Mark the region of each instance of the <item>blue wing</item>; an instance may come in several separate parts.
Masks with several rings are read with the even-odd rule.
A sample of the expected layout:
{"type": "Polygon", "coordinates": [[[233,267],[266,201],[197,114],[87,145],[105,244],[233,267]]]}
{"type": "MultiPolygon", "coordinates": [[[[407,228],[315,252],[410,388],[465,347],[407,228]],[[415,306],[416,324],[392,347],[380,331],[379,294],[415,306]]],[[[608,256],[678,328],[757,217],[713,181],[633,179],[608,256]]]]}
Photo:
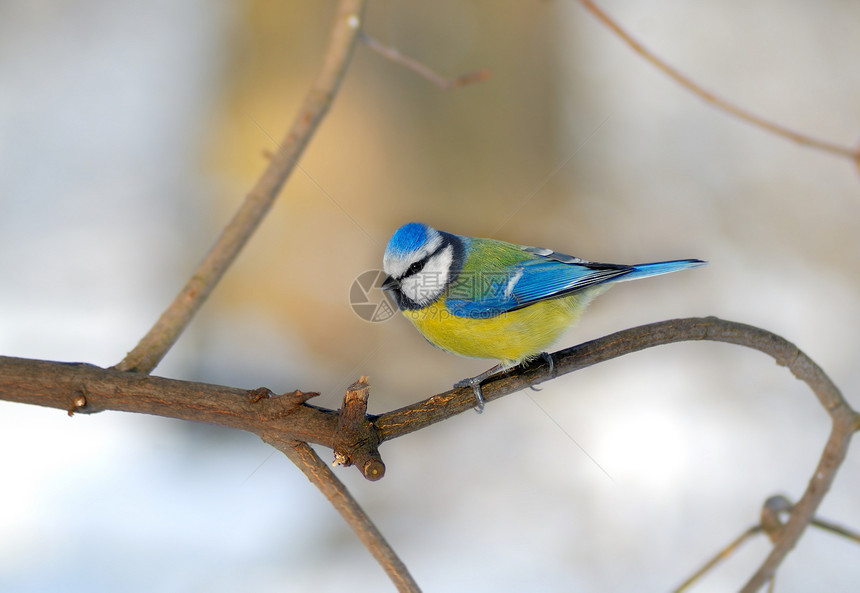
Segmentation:
{"type": "Polygon", "coordinates": [[[474,279],[474,284],[463,283],[456,292],[450,293],[446,302],[449,312],[458,317],[487,318],[516,310],[543,300],[560,297],[603,283],[637,279],[671,272],[704,264],[699,260],[681,260],[637,265],[633,266],[587,262],[574,257],[538,248],[522,248],[534,257],[512,265],[504,269],[474,279]]]}

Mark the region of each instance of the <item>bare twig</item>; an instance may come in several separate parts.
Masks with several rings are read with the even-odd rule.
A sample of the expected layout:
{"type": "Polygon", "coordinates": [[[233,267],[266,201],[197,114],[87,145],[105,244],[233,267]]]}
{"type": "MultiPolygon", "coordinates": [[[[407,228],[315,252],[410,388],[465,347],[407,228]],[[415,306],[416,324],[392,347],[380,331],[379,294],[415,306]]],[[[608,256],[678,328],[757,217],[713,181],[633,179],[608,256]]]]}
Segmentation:
{"type": "MultiPolygon", "coordinates": [[[[776,542],[782,536],[784,523],[780,517],[781,514],[790,514],[794,506],[788,499],[781,495],[777,495],[768,498],[762,507],[760,523],[749,528],[714,556],[701,568],[679,586],[674,592],[681,593],[686,590],[723,560],[735,553],[741,544],[751,537],[760,533],[766,533],[772,542],[776,542]]],[[[851,530],[820,518],[813,517],[810,525],[860,543],[860,535],[851,530]]],[[[772,574],[769,580],[771,589],[774,582],[772,574]]]]}
{"type": "Polygon", "coordinates": [[[419,587],[410,574],[407,568],[344,485],[334,474],[328,466],[307,443],[302,442],[276,439],[266,439],[268,443],[280,450],[303,471],[308,478],[328,499],[354,531],[365,546],[379,563],[399,590],[403,592],[420,592],[419,587]]]}
{"type": "Polygon", "coordinates": [[[665,62],[634,38],[604,11],[591,0],[578,0],[587,10],[637,53],[650,63],[683,87],[712,105],[752,125],[805,146],[854,160],[860,167],[860,150],[818,139],[799,133],[779,124],[774,123],[737,106],[711,93],[665,62]]]}
{"type": "Polygon", "coordinates": [[[753,536],[761,532],[763,528],[759,525],[755,525],[745,531],[721,550],[698,570],[674,590],[674,593],[682,593],[718,564],[736,552],[740,545],[753,536]]]}
{"type": "Polygon", "coordinates": [[[360,40],[366,44],[369,48],[388,59],[403,66],[419,75],[444,90],[453,90],[470,84],[488,79],[491,75],[490,70],[484,69],[462,75],[452,79],[446,79],[418,61],[403,55],[395,48],[385,45],[362,31],[359,35],[360,40]]]}
{"type": "Polygon", "coordinates": [[[850,540],[860,545],[860,533],[827,520],[815,518],[812,522],[812,525],[818,528],[832,533],[850,540]]]}
{"type": "Polygon", "coordinates": [[[184,287],[141,341],[115,368],[124,371],[151,372],[177,340],[196,312],[215,287],[269,210],[312,136],[330,107],[345,72],[357,39],[366,0],[341,0],[322,69],[304,101],[291,127],[273,155],[267,167],[240,207],[184,287]]]}

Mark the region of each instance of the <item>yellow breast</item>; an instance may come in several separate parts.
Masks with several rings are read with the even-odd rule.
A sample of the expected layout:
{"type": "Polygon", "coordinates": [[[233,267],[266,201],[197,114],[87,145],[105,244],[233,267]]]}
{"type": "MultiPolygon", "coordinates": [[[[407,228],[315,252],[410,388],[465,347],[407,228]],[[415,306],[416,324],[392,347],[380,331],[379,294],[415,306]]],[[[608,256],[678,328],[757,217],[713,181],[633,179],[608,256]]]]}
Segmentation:
{"type": "Polygon", "coordinates": [[[444,296],[424,309],[416,310],[404,310],[403,313],[432,344],[446,351],[468,357],[497,359],[506,367],[513,366],[527,359],[537,356],[555,342],[565,330],[576,322],[585,307],[598,291],[585,291],[570,296],[542,301],[521,309],[488,318],[457,317],[447,312],[444,303],[444,296]]]}

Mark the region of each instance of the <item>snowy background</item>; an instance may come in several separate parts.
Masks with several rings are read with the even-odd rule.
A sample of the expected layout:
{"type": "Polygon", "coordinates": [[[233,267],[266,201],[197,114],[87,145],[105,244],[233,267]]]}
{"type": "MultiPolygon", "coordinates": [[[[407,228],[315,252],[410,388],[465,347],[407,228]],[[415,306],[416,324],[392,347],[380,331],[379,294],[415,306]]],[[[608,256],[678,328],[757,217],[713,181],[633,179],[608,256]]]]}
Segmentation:
{"type": "MultiPolygon", "coordinates": [[[[574,2],[414,3],[373,0],[366,15],[366,31],[449,77],[488,67],[494,75],[485,83],[447,93],[359,46],[341,93],[275,208],[213,297],[154,374],[238,386],[322,391],[318,404],[337,408],[344,388],[364,373],[372,378],[371,412],[382,412],[426,397],[490,366],[433,350],[400,316],[381,324],[364,323],[349,308],[349,286],[360,273],[379,267],[386,239],[403,221],[420,220],[449,231],[544,246],[595,260],[628,263],[686,257],[708,259],[709,267],[616,288],[600,299],[560,347],[642,323],[683,316],[714,315],[763,327],[792,340],[818,361],[858,408],[857,328],[860,324],[860,178],[850,162],[788,143],[717,112],[638,58],[574,2]]],[[[134,346],[175,294],[258,175],[320,66],[334,4],[303,1],[278,7],[261,1],[108,2],[104,0],[13,0],[0,5],[0,354],[112,366],[134,346]]],[[[482,417],[470,413],[383,446],[386,479],[369,484],[353,469],[337,470],[427,591],[662,591],[672,588],[754,521],[765,498],[779,492],[796,501],[807,484],[829,430],[828,418],[805,388],[765,356],[724,345],[695,343],[669,346],[611,361],[490,404],[482,417]]],[[[291,464],[252,435],[153,417],[116,413],[69,417],[59,411],[0,402],[0,591],[381,591],[392,586],[328,503],[291,464]]],[[[706,87],[774,121],[850,146],[860,133],[859,4],[840,2],[607,2],[602,5],[650,48],[706,87]]],[[[777,591],[853,591],[860,576],[856,545],[810,530],[779,571],[777,591]]],[[[860,529],[860,451],[855,445],[820,511],[823,517],[860,529]]],[[[692,590],[699,592],[737,589],[769,550],[760,538],[692,590]]]]}

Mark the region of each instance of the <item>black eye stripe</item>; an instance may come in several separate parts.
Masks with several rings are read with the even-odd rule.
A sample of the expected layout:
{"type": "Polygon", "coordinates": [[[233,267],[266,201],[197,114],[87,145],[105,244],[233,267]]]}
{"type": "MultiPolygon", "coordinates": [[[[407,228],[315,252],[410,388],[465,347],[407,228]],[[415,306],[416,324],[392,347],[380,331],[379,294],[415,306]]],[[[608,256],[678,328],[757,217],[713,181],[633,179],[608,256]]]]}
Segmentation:
{"type": "Polygon", "coordinates": [[[403,275],[402,278],[403,279],[418,273],[422,270],[431,256],[428,256],[418,261],[413,263],[412,263],[403,275]]]}
{"type": "Polygon", "coordinates": [[[400,276],[399,280],[404,280],[409,277],[420,272],[424,268],[431,258],[441,253],[451,242],[447,240],[443,240],[432,253],[427,254],[426,256],[410,265],[404,273],[400,276]]]}

